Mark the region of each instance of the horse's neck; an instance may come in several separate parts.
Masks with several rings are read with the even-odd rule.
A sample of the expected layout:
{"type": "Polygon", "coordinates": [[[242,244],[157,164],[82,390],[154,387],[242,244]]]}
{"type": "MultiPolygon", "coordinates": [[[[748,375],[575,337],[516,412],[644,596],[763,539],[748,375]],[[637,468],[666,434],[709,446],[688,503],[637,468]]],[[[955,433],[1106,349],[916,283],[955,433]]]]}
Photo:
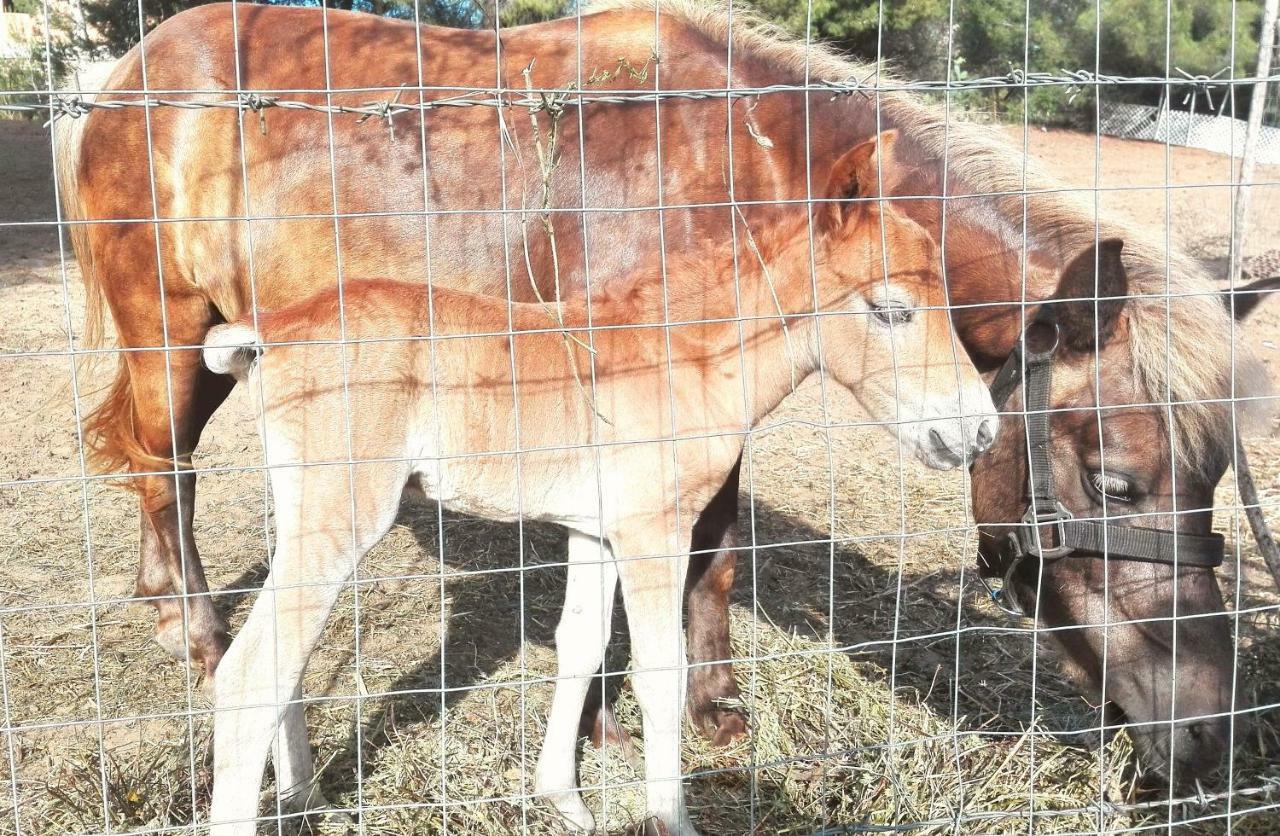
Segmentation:
{"type": "Polygon", "coordinates": [[[807,247],[793,237],[778,247],[746,247],[740,252],[735,273],[732,265],[721,265],[709,289],[720,302],[717,319],[729,320],[708,332],[707,357],[724,372],[713,377],[745,390],[748,422],[753,425],[778,406],[787,395],[816,368],[813,290],[807,247]]]}

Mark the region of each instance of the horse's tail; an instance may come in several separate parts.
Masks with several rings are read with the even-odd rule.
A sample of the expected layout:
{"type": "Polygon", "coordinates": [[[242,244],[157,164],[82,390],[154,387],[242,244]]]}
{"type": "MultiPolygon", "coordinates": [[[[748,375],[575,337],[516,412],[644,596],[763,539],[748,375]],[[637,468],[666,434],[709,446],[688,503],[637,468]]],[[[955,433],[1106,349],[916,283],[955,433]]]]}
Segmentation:
{"type": "MultiPolygon", "coordinates": [[[[57,117],[53,123],[55,168],[65,227],[81,271],[86,293],[85,313],[82,346],[87,349],[100,349],[106,346],[106,298],[102,284],[103,278],[96,269],[88,228],[84,221],[91,220],[80,189],[79,175],[83,137],[90,115],[57,117]]],[[[123,355],[118,353],[115,375],[106,395],[84,418],[83,427],[88,464],[95,472],[124,472],[133,463],[149,463],[167,467],[168,461],[148,453],[133,431],[133,393],[128,368],[123,355]]],[[[77,94],[83,101],[92,102],[119,62],[92,63],[78,70],[66,94],[77,94]]],[[[95,379],[95,367],[106,354],[92,353],[80,364],[79,380],[95,379]]]]}
{"type": "Polygon", "coordinates": [[[248,323],[233,323],[213,327],[207,334],[202,352],[203,361],[209,370],[218,374],[230,374],[242,382],[262,352],[260,337],[256,330],[248,323]]]}
{"type": "MultiPolygon", "coordinates": [[[[63,211],[63,220],[68,222],[66,227],[87,288],[86,313],[84,340],[87,347],[99,348],[104,341],[105,299],[100,288],[89,244],[87,227],[81,222],[89,219],[79,189],[79,163],[81,158],[84,129],[88,116],[72,117],[64,115],[55,119],[53,126],[56,175],[63,211]]],[[[117,62],[101,62],[87,65],[77,71],[70,90],[63,92],[77,94],[83,101],[92,102],[103,86],[117,62]]]]}

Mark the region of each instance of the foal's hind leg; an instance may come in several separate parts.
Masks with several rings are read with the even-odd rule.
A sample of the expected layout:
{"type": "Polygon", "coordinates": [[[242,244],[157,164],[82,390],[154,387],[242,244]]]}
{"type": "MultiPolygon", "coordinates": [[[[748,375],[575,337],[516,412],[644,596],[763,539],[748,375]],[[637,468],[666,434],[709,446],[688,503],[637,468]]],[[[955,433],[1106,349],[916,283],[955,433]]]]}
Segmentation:
{"type": "Polygon", "coordinates": [[[278,732],[272,746],[272,759],[275,770],[278,801],[281,813],[287,815],[321,811],[330,804],[320,789],[315,773],[314,759],[306,732],[304,707],[302,703],[302,690],[299,683],[281,717],[278,732]]]}
{"type": "Polygon", "coordinates": [[[242,630],[226,654],[215,681],[214,754],[214,785],[210,819],[214,836],[252,834],[267,753],[273,742],[279,743],[277,764],[286,793],[281,806],[297,800],[300,785],[309,781],[310,768],[296,763],[307,747],[297,745],[302,715],[297,706],[288,704],[301,694],[300,683],[310,656],[320,638],[329,615],[360,557],[385,534],[394,520],[407,469],[399,465],[369,464],[355,466],[356,494],[352,497],[347,465],[279,468],[272,473],[273,496],[276,504],[277,542],[270,572],[242,630]],[[281,721],[288,721],[283,742],[276,734],[281,721]],[[356,523],[351,522],[351,509],[358,509],[356,523]]]}

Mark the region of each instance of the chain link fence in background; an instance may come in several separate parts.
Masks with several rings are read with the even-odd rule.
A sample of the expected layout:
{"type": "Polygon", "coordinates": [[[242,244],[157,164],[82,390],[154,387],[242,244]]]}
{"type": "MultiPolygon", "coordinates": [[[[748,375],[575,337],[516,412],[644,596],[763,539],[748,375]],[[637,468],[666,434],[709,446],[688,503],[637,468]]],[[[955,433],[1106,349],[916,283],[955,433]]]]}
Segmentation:
{"type": "MultiPolygon", "coordinates": [[[[1197,148],[1237,157],[1242,154],[1246,130],[1246,121],[1219,114],[1197,113],[1148,105],[1104,102],[1100,109],[1099,131],[1103,134],[1122,138],[1155,141],[1179,146],[1197,148]]],[[[1280,164],[1280,127],[1264,125],[1258,135],[1257,158],[1261,164],[1280,164]]]]}

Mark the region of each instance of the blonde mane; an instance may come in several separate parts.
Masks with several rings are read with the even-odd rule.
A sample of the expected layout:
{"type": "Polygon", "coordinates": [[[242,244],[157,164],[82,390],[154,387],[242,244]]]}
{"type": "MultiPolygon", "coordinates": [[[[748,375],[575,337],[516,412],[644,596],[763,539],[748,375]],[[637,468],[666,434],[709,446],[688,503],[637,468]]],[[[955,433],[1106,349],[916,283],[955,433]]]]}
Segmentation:
{"type": "MultiPolygon", "coordinates": [[[[1025,211],[1029,238],[1059,245],[1066,251],[1081,251],[1103,238],[1123,238],[1132,299],[1125,309],[1137,382],[1151,403],[1175,403],[1173,442],[1179,461],[1191,464],[1204,460],[1204,452],[1230,444],[1221,400],[1259,390],[1264,380],[1247,348],[1232,338],[1235,328],[1212,278],[1192,259],[1154,234],[1100,213],[1080,196],[1072,195],[994,130],[954,120],[909,92],[891,89],[876,94],[884,112],[927,153],[947,160],[948,172],[978,193],[993,195],[1000,214],[1020,227],[1025,211]],[[1027,192],[1037,193],[1032,201],[1022,199],[1027,192]]],[[[687,25],[714,42],[732,44],[735,53],[750,55],[802,80],[807,76],[813,82],[858,80],[872,88],[901,86],[892,75],[873,63],[854,60],[821,43],[806,43],[737,1],[730,7],[722,0],[600,0],[586,6],[589,13],[612,10],[655,11],[687,25]]]]}

